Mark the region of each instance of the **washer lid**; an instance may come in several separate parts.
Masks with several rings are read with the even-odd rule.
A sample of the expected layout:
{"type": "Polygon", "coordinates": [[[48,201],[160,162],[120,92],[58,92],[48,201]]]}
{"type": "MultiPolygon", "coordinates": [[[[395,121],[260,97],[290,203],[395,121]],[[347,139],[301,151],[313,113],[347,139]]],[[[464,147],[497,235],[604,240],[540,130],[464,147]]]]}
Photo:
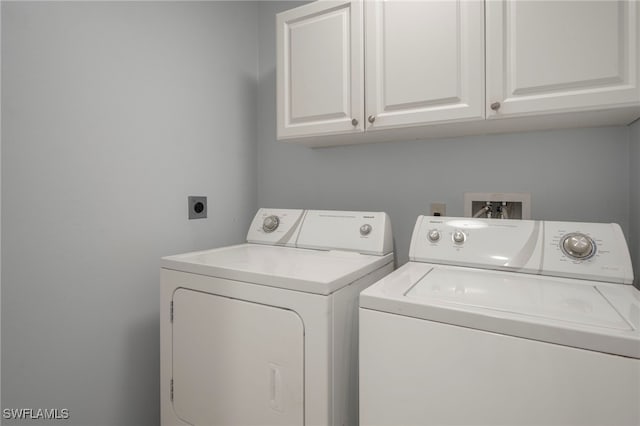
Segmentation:
{"type": "Polygon", "coordinates": [[[353,252],[335,251],[325,251],[256,244],[243,244],[234,246],[170,256],[160,259],[163,268],[203,275],[240,281],[275,287],[325,295],[330,294],[385,265],[393,261],[392,253],[382,256],[361,254],[353,252]]]}
{"type": "Polygon", "coordinates": [[[441,268],[433,268],[430,272],[406,293],[406,297],[413,300],[471,307],[477,307],[537,317],[543,319],[551,319],[623,330],[630,330],[629,325],[612,307],[593,285],[560,281],[556,279],[541,279],[523,274],[495,273],[481,274],[473,270],[453,270],[441,268]]]}
{"type": "Polygon", "coordinates": [[[360,299],[361,307],[493,332],[598,351],[640,358],[640,292],[633,287],[590,281],[547,277],[535,275],[449,266],[415,263],[411,262],[363,292],[360,299]]]}

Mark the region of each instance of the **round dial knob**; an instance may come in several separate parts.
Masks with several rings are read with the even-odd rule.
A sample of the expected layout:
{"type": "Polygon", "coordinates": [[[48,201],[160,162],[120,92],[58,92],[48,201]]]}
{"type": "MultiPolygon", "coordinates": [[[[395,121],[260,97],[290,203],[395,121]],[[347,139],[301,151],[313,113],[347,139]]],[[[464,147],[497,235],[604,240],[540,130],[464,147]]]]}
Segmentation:
{"type": "Polygon", "coordinates": [[[280,223],[279,217],[275,215],[271,215],[271,216],[266,217],[263,222],[263,226],[262,227],[264,232],[269,233],[275,231],[278,227],[280,223]]]}
{"type": "Polygon", "coordinates": [[[587,235],[580,233],[572,233],[563,237],[561,243],[561,249],[570,258],[582,260],[589,258],[595,254],[595,242],[587,235]]]}
{"type": "Polygon", "coordinates": [[[466,236],[463,231],[457,230],[453,232],[453,238],[454,242],[460,244],[464,242],[466,238],[466,236]]]}
{"type": "Polygon", "coordinates": [[[372,226],[369,224],[365,224],[360,227],[360,234],[364,236],[369,235],[372,230],[372,226]]]}
{"type": "Polygon", "coordinates": [[[437,229],[433,229],[428,231],[428,237],[429,241],[433,242],[437,242],[440,238],[440,233],[437,229]]]}

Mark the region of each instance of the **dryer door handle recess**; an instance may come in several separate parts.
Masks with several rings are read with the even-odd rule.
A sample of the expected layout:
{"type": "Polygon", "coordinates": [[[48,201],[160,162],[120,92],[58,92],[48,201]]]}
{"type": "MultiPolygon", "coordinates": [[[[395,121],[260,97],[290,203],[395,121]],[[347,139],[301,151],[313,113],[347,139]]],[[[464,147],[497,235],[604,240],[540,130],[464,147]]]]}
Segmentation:
{"type": "Polygon", "coordinates": [[[271,408],[277,411],[281,412],[283,411],[282,402],[282,379],[281,368],[274,364],[269,364],[270,388],[270,397],[269,404],[271,408]]]}

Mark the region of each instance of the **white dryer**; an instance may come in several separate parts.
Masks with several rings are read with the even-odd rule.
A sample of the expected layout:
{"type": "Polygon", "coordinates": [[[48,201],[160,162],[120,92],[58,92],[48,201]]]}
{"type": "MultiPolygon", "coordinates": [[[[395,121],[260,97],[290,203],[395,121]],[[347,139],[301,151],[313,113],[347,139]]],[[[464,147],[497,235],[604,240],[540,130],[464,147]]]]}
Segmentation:
{"type": "Polygon", "coordinates": [[[627,245],[619,225],[604,224],[432,217],[418,217],[412,238],[409,262],[360,294],[360,425],[386,425],[640,425],[640,292],[631,285],[633,277],[627,245]]]}
{"type": "Polygon", "coordinates": [[[260,209],[250,227],[245,244],[166,257],[161,260],[161,425],[249,426],[254,425],[353,425],[358,423],[357,344],[358,295],[362,290],[393,270],[393,244],[389,217],[386,213],[260,209]]]}

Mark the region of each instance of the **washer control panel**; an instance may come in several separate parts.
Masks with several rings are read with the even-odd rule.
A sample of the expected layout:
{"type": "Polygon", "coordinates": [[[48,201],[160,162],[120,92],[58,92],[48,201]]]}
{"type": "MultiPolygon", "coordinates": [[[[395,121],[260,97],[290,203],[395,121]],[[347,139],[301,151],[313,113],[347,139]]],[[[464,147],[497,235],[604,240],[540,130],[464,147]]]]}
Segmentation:
{"type": "Polygon", "coordinates": [[[558,276],[572,277],[603,281],[631,283],[633,279],[633,275],[630,258],[625,238],[619,225],[610,223],[589,223],[545,221],[544,252],[543,272],[558,276]]]}
{"type": "Polygon", "coordinates": [[[560,247],[564,254],[570,258],[577,260],[585,260],[590,258],[596,253],[596,244],[590,236],[578,232],[565,235],[561,238],[560,247]]]}
{"type": "Polygon", "coordinates": [[[540,253],[535,251],[530,241],[536,241],[540,234],[540,227],[534,221],[508,220],[494,220],[467,218],[420,216],[414,229],[410,251],[410,259],[416,261],[509,270],[518,269],[527,269],[534,273],[538,268],[541,260],[540,253]]]}
{"type": "Polygon", "coordinates": [[[452,237],[454,243],[460,244],[464,243],[466,238],[466,234],[461,230],[459,229],[457,229],[453,232],[452,237]]]}
{"type": "Polygon", "coordinates": [[[528,273],[629,284],[633,281],[631,262],[625,238],[618,224],[517,220],[500,220],[465,218],[420,216],[415,225],[410,251],[410,260],[414,261],[514,271],[528,273]]]}

